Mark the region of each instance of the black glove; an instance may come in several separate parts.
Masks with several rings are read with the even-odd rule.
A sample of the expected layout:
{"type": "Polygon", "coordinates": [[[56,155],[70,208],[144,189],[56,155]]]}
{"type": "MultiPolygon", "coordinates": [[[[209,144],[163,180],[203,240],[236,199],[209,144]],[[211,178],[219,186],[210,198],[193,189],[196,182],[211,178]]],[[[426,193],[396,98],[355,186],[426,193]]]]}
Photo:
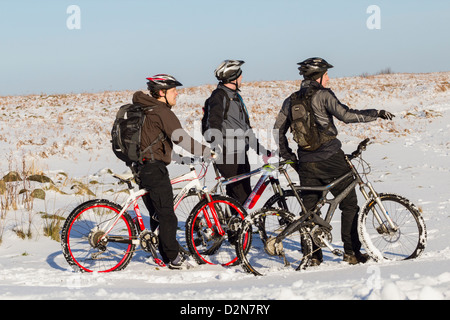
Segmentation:
{"type": "Polygon", "coordinates": [[[384,110],[380,110],[378,113],[378,117],[383,119],[386,120],[391,120],[396,116],[391,113],[384,110]]]}

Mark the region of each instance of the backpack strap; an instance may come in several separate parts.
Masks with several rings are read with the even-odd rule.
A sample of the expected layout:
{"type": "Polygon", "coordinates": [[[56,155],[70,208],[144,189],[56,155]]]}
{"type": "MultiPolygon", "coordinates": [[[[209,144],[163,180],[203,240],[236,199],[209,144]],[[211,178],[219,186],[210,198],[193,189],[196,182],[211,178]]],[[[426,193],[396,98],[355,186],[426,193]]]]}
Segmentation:
{"type": "MultiPolygon", "coordinates": [[[[246,116],[246,123],[249,124],[249,116],[247,108],[241,96],[237,92],[237,98],[230,98],[224,89],[220,88],[217,88],[212,92],[211,97],[216,94],[220,94],[220,96],[225,98],[225,106],[223,116],[223,120],[227,120],[227,118],[230,106],[231,101],[235,101],[240,102],[243,107],[243,111],[246,116]]],[[[208,106],[209,100],[210,98],[208,98],[205,107],[210,107],[208,106]]]]}
{"type": "MultiPolygon", "coordinates": [[[[165,133],[161,132],[158,136],[148,147],[144,149],[141,153],[143,155],[148,152],[150,153],[151,157],[151,161],[155,161],[154,153],[153,148],[158,142],[163,142],[167,140],[167,137],[165,133]]],[[[143,162],[143,159],[140,161],[143,162]]]]}
{"type": "MultiPolygon", "coordinates": [[[[142,164],[144,161],[143,155],[148,152],[150,153],[151,157],[151,159],[150,159],[153,163],[155,160],[155,158],[153,148],[157,143],[166,141],[167,140],[167,136],[164,132],[160,132],[156,139],[150,143],[150,145],[144,149],[141,153],[142,157],[141,155],[140,163],[142,164]]],[[[146,112],[149,110],[153,109],[155,106],[145,106],[144,108],[143,106],[143,111],[146,112]]],[[[144,120],[143,122],[145,122],[145,117],[144,120]]]]}

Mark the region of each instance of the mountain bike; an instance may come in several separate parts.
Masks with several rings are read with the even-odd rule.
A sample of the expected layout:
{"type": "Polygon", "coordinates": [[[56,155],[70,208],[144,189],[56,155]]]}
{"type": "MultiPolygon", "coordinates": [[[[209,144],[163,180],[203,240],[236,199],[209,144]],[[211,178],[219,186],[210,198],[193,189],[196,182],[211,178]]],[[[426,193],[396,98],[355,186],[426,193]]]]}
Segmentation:
{"type": "Polygon", "coordinates": [[[320,248],[328,248],[334,255],[342,255],[341,251],[332,245],[332,230],[331,221],[335,211],[341,201],[359,184],[359,189],[366,201],[359,214],[357,227],[360,240],[370,257],[376,261],[387,260],[401,260],[417,258],[425,249],[427,237],[425,222],[418,208],[404,197],[390,193],[377,193],[367,177],[370,172],[370,166],[362,157],[362,152],[366,149],[369,139],[365,139],[351,155],[346,155],[346,160],[350,169],[349,173],[337,179],[328,185],[319,187],[299,187],[292,190],[321,191],[322,195],[315,207],[309,211],[301,204],[304,213],[297,217],[283,210],[275,209],[263,209],[247,217],[242,224],[237,236],[236,247],[236,252],[241,263],[245,270],[256,275],[263,275],[269,272],[283,270],[298,266],[296,270],[303,270],[308,267],[313,252],[313,242],[320,248]],[[352,175],[354,180],[339,194],[334,197],[328,198],[332,188],[352,175]],[[320,209],[326,205],[329,205],[325,218],[320,217],[320,209]],[[359,169],[352,162],[357,160],[359,169]],[[250,245],[248,234],[252,234],[250,245]]]}
{"type": "MultiPolygon", "coordinates": [[[[186,221],[186,240],[188,248],[192,255],[199,264],[218,264],[226,266],[236,264],[237,260],[235,245],[237,232],[242,222],[247,215],[247,211],[254,208],[267,186],[271,184],[274,194],[263,206],[267,208],[277,207],[295,213],[300,214],[301,209],[299,205],[300,201],[298,194],[291,190],[284,190],[281,186],[276,172],[285,172],[292,161],[285,161],[275,165],[267,164],[250,172],[226,179],[220,176],[215,163],[213,163],[216,174],[217,184],[211,189],[210,193],[217,194],[214,199],[205,198],[196,205],[186,221]],[[245,203],[241,205],[236,201],[225,196],[224,187],[235,182],[261,174],[259,179],[245,203]]],[[[292,183],[287,175],[286,175],[291,185],[292,183]]],[[[293,184],[292,188],[296,188],[293,184]]]]}
{"type": "MultiPolygon", "coordinates": [[[[76,270],[87,272],[106,272],[122,270],[129,264],[136,249],[139,244],[144,251],[150,253],[158,266],[165,266],[157,255],[159,228],[153,231],[146,229],[139,206],[138,200],[149,192],[144,189],[135,191],[132,182],[135,176],[131,173],[126,175],[112,175],[128,187],[129,196],[121,205],[108,200],[102,199],[90,200],[79,205],[71,212],[66,220],[61,232],[61,243],[64,256],[68,263],[76,270]]],[[[174,209],[179,221],[177,236],[181,251],[188,255],[185,242],[185,220],[192,208],[202,197],[202,187],[200,180],[206,172],[198,174],[192,165],[191,170],[187,173],[171,180],[172,184],[183,182],[188,182],[174,198],[174,209]]]]}

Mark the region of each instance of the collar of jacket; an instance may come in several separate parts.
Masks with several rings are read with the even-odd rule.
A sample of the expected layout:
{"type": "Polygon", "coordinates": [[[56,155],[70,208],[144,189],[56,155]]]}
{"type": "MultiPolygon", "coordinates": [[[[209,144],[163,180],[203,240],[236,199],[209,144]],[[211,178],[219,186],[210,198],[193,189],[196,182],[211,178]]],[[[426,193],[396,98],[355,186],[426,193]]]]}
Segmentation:
{"type": "Polygon", "coordinates": [[[169,108],[170,110],[173,106],[170,106],[165,103],[160,101],[145,93],[141,91],[137,91],[133,96],[132,100],[133,104],[139,105],[142,106],[164,106],[169,108]]]}
{"type": "Polygon", "coordinates": [[[303,80],[301,84],[301,89],[306,88],[314,87],[320,89],[324,89],[324,87],[318,82],[314,80],[303,80]]]}
{"type": "Polygon", "coordinates": [[[238,94],[240,91],[240,89],[236,90],[230,88],[224,85],[224,83],[220,82],[217,87],[218,88],[220,88],[226,91],[231,93],[238,94]]]}

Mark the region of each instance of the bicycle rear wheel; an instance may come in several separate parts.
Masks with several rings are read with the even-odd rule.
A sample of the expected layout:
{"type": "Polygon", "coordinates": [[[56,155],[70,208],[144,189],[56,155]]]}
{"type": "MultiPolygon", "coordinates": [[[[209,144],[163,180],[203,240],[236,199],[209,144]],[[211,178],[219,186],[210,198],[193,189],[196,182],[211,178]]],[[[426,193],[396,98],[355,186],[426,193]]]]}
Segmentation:
{"type": "Polygon", "coordinates": [[[76,270],[84,272],[106,272],[122,270],[127,266],[131,259],[134,252],[135,246],[132,240],[136,238],[136,232],[135,227],[129,215],[125,212],[107,236],[105,241],[100,241],[104,234],[104,230],[110,221],[114,220],[120,212],[122,208],[118,205],[107,200],[94,200],[83,203],[72,211],[68,217],[63,227],[61,234],[61,242],[64,256],[68,263],[76,270]]]}
{"type": "Polygon", "coordinates": [[[395,260],[403,260],[417,258],[423,251],[426,244],[426,228],[423,218],[417,208],[408,200],[400,196],[393,194],[380,194],[381,201],[395,225],[397,226],[397,230],[393,230],[389,225],[381,211],[375,200],[370,200],[365,204],[359,217],[358,226],[358,231],[360,239],[366,250],[371,257],[377,261],[382,259],[395,260]],[[373,210],[375,210],[382,219],[381,224],[375,217],[373,210]]]}
{"type": "Polygon", "coordinates": [[[242,221],[246,215],[245,209],[235,200],[229,197],[223,196],[213,196],[211,203],[204,199],[198,203],[192,211],[186,223],[186,240],[190,251],[198,263],[203,264],[209,264],[232,265],[237,262],[237,257],[235,248],[235,244],[237,233],[242,221]],[[218,223],[214,220],[214,216],[218,217],[218,223]],[[220,235],[220,228],[225,232],[220,235]]]}
{"type": "Polygon", "coordinates": [[[243,224],[238,234],[236,249],[240,262],[245,270],[256,275],[265,275],[272,272],[279,272],[285,270],[292,270],[292,267],[298,267],[303,260],[303,252],[307,253],[312,252],[312,246],[311,241],[304,242],[309,245],[309,248],[301,248],[301,231],[296,231],[278,243],[275,238],[296,218],[293,214],[279,209],[269,209],[263,209],[252,214],[251,219],[246,219],[243,224]],[[246,234],[252,234],[250,247],[246,248],[247,245],[246,234]]]}
{"type": "MultiPolygon", "coordinates": [[[[284,210],[289,212],[297,216],[300,216],[302,210],[299,202],[293,190],[283,190],[283,196],[276,194],[269,198],[264,205],[263,208],[276,208],[284,210]]],[[[300,190],[296,190],[299,195],[300,195],[300,190]]]]}

